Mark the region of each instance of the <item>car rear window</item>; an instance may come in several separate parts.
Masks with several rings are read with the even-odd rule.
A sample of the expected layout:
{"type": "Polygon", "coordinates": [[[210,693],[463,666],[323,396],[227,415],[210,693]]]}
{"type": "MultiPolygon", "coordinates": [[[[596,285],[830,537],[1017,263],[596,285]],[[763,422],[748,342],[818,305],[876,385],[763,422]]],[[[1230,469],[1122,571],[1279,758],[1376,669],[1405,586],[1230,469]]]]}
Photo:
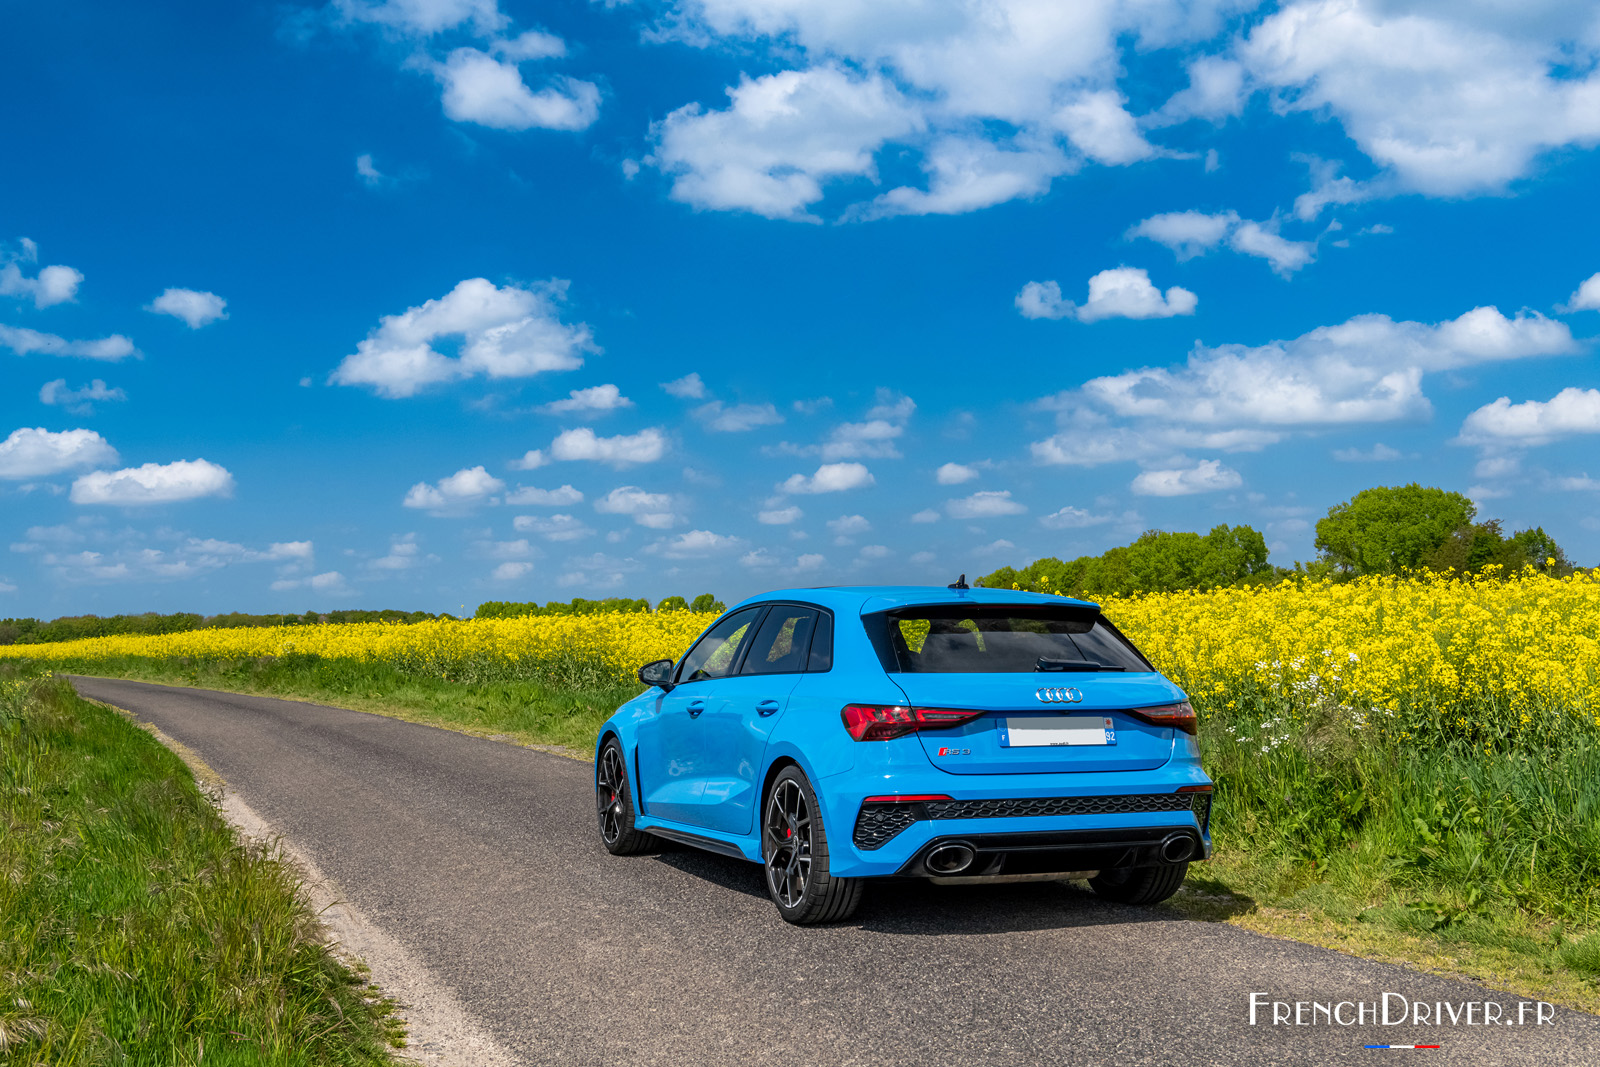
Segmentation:
{"type": "Polygon", "coordinates": [[[905,673],[1031,673],[1150,672],[1155,669],[1117,629],[1093,609],[1030,605],[1008,606],[935,605],[901,609],[864,618],[887,671],[905,673]]]}

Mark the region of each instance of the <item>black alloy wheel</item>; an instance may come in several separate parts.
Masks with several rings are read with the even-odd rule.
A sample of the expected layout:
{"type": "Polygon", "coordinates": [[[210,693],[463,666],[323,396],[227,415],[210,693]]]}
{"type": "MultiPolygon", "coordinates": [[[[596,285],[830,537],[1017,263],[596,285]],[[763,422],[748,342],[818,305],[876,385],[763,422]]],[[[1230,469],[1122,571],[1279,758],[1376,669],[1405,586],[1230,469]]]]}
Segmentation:
{"type": "Polygon", "coordinates": [[[596,801],[599,830],[603,845],[614,855],[636,854],[657,847],[658,843],[654,836],[634,829],[635,811],[621,747],[616,738],[610,738],[603,747],[596,765],[596,801]]]}
{"type": "Polygon", "coordinates": [[[863,881],[831,876],[826,833],[814,791],[799,768],[791,766],[781,771],[769,790],[762,812],[762,848],[767,888],[782,917],[795,925],[840,921],[852,915],[860,903],[863,881]]]}

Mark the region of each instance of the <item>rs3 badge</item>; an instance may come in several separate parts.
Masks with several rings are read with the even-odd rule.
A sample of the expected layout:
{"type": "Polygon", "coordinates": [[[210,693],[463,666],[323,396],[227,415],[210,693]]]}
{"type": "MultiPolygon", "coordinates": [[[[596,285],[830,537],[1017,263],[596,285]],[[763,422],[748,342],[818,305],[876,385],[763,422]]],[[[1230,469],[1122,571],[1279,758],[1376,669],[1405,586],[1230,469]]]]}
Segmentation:
{"type": "Polygon", "coordinates": [[[952,756],[967,755],[971,754],[971,750],[967,748],[962,748],[940,747],[938,750],[938,756],[952,756]]]}

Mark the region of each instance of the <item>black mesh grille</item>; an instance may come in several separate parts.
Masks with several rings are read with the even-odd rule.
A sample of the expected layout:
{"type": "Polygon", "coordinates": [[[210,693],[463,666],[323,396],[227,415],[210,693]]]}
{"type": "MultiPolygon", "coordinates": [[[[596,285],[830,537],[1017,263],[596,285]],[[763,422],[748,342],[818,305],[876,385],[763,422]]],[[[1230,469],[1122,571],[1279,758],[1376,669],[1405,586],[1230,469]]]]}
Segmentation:
{"type": "Polygon", "coordinates": [[[1148,795],[1031,798],[928,802],[925,806],[929,817],[936,820],[954,819],[1115,814],[1190,810],[1192,794],[1165,793],[1148,795]]]}
{"type": "Polygon", "coordinates": [[[858,816],[853,837],[855,845],[862,850],[875,850],[912,825],[918,817],[913,804],[882,804],[864,807],[858,816]]]}
{"type": "Polygon", "coordinates": [[[1212,799],[1210,793],[1164,793],[1137,795],[868,803],[859,813],[853,837],[858,848],[868,851],[878,849],[920,819],[940,820],[1017,817],[1041,817],[1165,812],[1194,810],[1203,832],[1206,828],[1212,799]]]}

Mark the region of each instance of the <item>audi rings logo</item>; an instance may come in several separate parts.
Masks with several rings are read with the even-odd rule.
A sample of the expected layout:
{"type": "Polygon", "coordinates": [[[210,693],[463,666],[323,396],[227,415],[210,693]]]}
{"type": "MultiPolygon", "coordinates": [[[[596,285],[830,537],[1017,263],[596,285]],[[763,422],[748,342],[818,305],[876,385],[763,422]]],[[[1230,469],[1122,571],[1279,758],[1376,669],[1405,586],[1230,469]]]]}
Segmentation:
{"type": "Polygon", "coordinates": [[[1049,703],[1080,703],[1085,698],[1081,691],[1076,688],[1047,687],[1036,690],[1036,697],[1040,702],[1049,703]]]}

